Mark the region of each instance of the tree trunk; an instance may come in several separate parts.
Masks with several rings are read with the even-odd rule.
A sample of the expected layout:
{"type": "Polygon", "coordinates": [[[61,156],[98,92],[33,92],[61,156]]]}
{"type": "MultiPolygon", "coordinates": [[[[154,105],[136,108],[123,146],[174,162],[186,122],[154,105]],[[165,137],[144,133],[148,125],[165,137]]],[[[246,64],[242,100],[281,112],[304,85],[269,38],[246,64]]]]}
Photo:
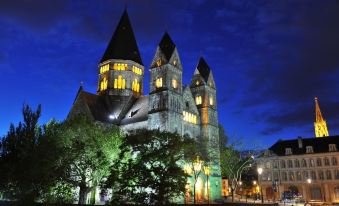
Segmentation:
{"type": "Polygon", "coordinates": [[[84,186],[80,186],[79,197],[78,205],[79,204],[86,204],[87,197],[88,193],[88,188],[84,186]]]}
{"type": "Polygon", "coordinates": [[[194,202],[193,200],[194,204],[196,204],[196,191],[195,193],[196,187],[196,183],[195,181],[193,190],[194,202]]]}
{"type": "Polygon", "coordinates": [[[232,202],[234,202],[234,190],[235,189],[231,188],[232,202]]]}

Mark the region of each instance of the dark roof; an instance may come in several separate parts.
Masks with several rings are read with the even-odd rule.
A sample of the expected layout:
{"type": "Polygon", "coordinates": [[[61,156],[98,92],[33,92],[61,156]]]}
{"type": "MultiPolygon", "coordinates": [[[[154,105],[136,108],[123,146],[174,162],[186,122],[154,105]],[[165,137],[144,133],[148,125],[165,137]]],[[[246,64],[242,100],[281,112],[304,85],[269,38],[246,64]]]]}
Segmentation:
{"type": "Polygon", "coordinates": [[[110,41],[102,58],[100,62],[102,62],[111,59],[116,59],[131,60],[142,65],[142,62],[140,54],[131,24],[126,10],[125,10],[115,31],[110,41]]]}
{"type": "Polygon", "coordinates": [[[290,148],[292,149],[292,153],[293,155],[297,155],[306,154],[306,147],[308,146],[312,146],[313,148],[314,153],[324,153],[329,152],[329,144],[335,144],[339,147],[339,136],[327,136],[329,137],[314,138],[316,137],[310,138],[303,138],[299,137],[298,139],[286,140],[280,140],[270,147],[269,149],[277,155],[280,156],[285,156],[285,150],[286,148],[290,148]],[[299,142],[297,141],[301,141],[301,147],[299,147],[299,142]]]}
{"type": "Polygon", "coordinates": [[[202,56],[199,60],[199,62],[197,68],[202,77],[203,77],[206,83],[208,80],[209,74],[210,76],[210,71],[211,71],[209,66],[207,64],[203,57],[202,56]]]}
{"type": "Polygon", "coordinates": [[[121,125],[130,124],[132,123],[144,121],[148,119],[148,109],[149,97],[147,96],[140,96],[136,101],[127,113],[123,120],[122,118],[121,125]]]}
{"type": "Polygon", "coordinates": [[[166,60],[169,61],[173,53],[176,46],[171,39],[168,33],[166,31],[165,33],[162,38],[162,39],[159,44],[159,46],[161,50],[165,56],[166,60]]]}

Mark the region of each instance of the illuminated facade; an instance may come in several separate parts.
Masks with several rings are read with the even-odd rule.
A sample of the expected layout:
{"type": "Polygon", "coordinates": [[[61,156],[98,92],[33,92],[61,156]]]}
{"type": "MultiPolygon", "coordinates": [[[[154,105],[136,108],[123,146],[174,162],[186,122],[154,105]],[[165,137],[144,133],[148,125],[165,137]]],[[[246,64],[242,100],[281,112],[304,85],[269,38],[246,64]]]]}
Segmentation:
{"type": "Polygon", "coordinates": [[[326,138],[300,138],[289,140],[280,140],[269,148],[261,157],[257,159],[257,167],[263,168],[263,172],[259,177],[259,184],[262,188],[263,194],[265,200],[277,200],[283,198],[283,194],[293,193],[296,198],[306,201],[314,201],[339,203],[339,153],[338,149],[339,143],[339,136],[330,136],[326,138]]]}
{"type": "MultiPolygon", "coordinates": [[[[185,86],[182,81],[183,69],[177,48],[168,33],[164,34],[157,48],[149,69],[150,73],[150,90],[149,95],[143,95],[143,83],[145,71],[130,22],[126,11],[125,11],[98,66],[98,88],[96,94],[89,93],[80,88],[68,117],[81,113],[85,113],[95,121],[117,125],[125,132],[140,128],[155,129],[176,133],[194,138],[202,138],[206,140],[211,162],[211,170],[208,176],[209,186],[207,190],[207,178],[202,174],[200,178],[197,191],[201,201],[208,197],[211,202],[221,198],[221,189],[220,154],[218,145],[212,145],[219,142],[216,94],[216,88],[212,72],[205,60],[200,58],[190,83],[185,86]]],[[[192,179],[189,179],[188,194],[192,191],[192,179]]],[[[192,201],[192,195],[189,196],[188,202],[192,201]]]]}
{"type": "Polygon", "coordinates": [[[315,97],[315,112],[316,116],[314,124],[315,130],[315,136],[318,137],[325,137],[329,136],[329,131],[328,133],[327,125],[325,119],[323,119],[321,111],[319,105],[317,97],[315,97]]]}

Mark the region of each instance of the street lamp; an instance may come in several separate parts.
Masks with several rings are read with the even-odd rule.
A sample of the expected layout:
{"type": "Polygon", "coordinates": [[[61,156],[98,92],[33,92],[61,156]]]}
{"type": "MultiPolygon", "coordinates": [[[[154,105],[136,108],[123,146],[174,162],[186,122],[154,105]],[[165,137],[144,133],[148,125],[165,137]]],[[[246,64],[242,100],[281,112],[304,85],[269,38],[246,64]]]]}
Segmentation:
{"type": "Polygon", "coordinates": [[[198,180],[198,178],[202,168],[203,161],[200,160],[199,156],[196,157],[198,158],[194,161],[193,166],[194,176],[195,180],[194,189],[194,205],[196,202],[196,184],[198,180]]]}
{"type": "Polygon", "coordinates": [[[259,167],[258,169],[257,167],[258,177],[259,184],[260,190],[261,202],[264,203],[263,194],[262,189],[262,185],[260,183],[260,178],[261,180],[260,176],[263,172],[263,168],[259,167]]]}
{"type": "Polygon", "coordinates": [[[204,166],[204,172],[206,176],[207,180],[207,191],[208,205],[210,202],[210,198],[209,185],[209,181],[210,171],[210,167],[208,166],[204,166]]]}
{"type": "Polygon", "coordinates": [[[308,178],[307,181],[308,184],[311,184],[312,183],[312,179],[310,178],[308,178]]]}

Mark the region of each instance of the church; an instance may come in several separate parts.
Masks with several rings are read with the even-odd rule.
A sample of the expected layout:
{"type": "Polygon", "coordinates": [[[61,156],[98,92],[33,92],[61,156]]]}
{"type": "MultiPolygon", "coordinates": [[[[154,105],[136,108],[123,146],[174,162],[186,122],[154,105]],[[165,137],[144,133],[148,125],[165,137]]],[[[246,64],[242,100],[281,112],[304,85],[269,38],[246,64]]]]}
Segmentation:
{"type": "MultiPolygon", "coordinates": [[[[116,125],[124,132],[142,128],[155,129],[186,135],[192,138],[203,138],[207,141],[206,145],[212,158],[211,172],[208,185],[206,182],[206,177],[202,177],[196,194],[199,201],[203,201],[207,196],[213,201],[221,198],[221,187],[220,154],[219,147],[214,145],[219,139],[216,87],[211,69],[202,56],[198,62],[190,82],[186,86],[182,81],[183,68],[177,47],[167,32],[165,32],[156,49],[154,57],[148,69],[150,73],[149,94],[144,94],[143,90],[145,69],[127,11],[124,11],[113,35],[98,65],[97,73],[98,83],[96,93],[85,91],[81,85],[68,117],[81,113],[88,115],[94,121],[116,125]]],[[[185,200],[189,201],[192,199],[188,193],[185,200]]],[[[192,190],[192,185],[187,190],[192,190]]]]}

